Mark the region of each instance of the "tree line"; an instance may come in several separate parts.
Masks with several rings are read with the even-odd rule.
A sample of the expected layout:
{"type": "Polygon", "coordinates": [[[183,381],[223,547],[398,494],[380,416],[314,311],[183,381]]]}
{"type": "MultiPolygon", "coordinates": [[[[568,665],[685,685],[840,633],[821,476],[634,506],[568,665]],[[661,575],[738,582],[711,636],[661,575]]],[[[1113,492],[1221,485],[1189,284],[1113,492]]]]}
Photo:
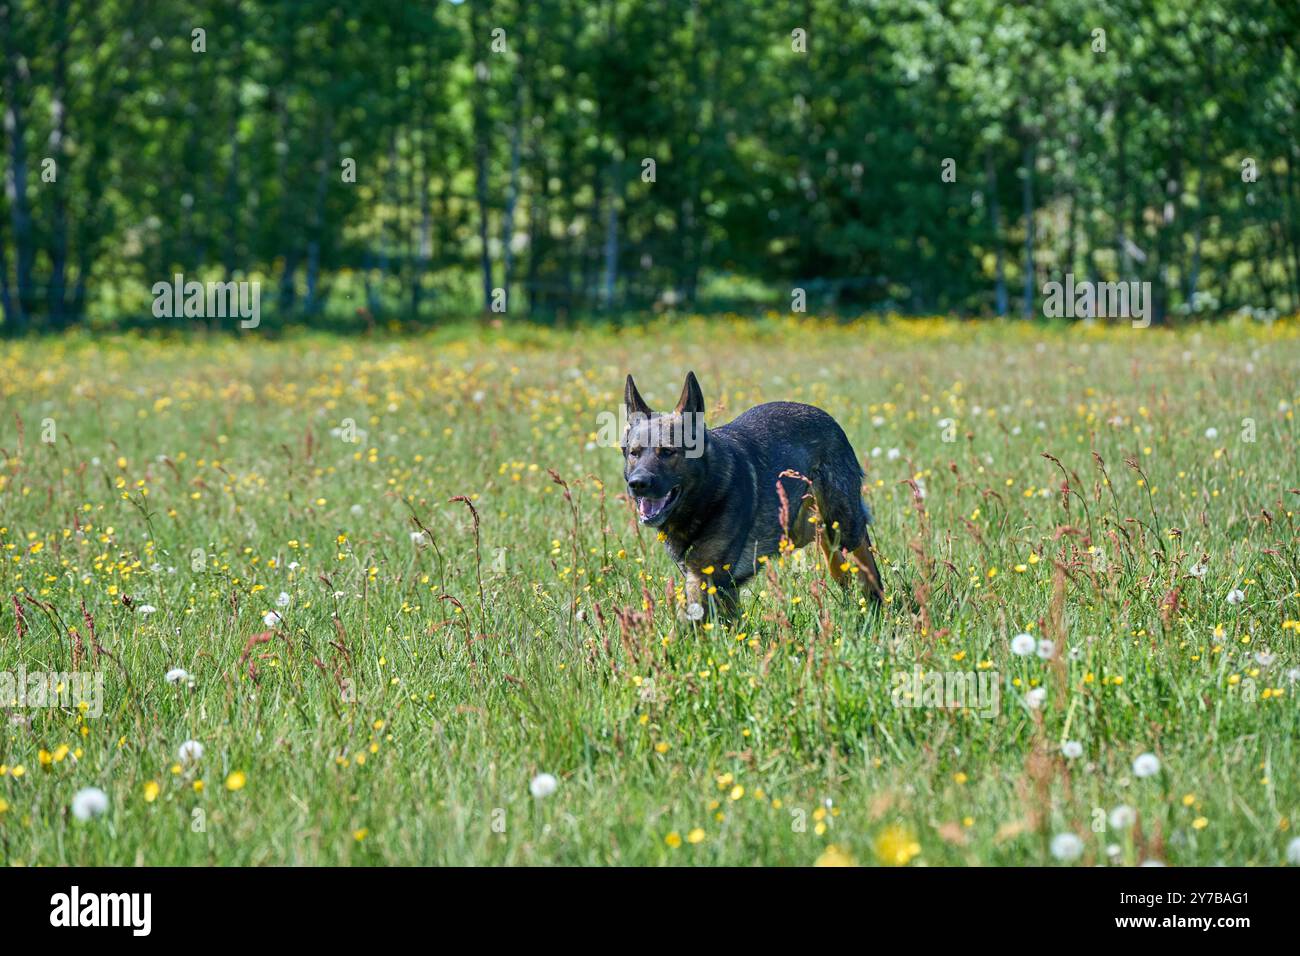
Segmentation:
{"type": "Polygon", "coordinates": [[[149,317],[150,287],[181,273],[189,280],[259,281],[276,321],[411,321],[476,311],[566,318],[629,310],[721,307],[1041,316],[1043,284],[1063,278],[1149,282],[1157,322],[1246,308],[1268,315],[1300,309],[1300,194],[1298,124],[1300,6],[1265,0],[795,0],[435,0],[420,3],[234,0],[195,5],[174,0],[0,0],[0,171],[0,309],[6,334],[149,317]]]}

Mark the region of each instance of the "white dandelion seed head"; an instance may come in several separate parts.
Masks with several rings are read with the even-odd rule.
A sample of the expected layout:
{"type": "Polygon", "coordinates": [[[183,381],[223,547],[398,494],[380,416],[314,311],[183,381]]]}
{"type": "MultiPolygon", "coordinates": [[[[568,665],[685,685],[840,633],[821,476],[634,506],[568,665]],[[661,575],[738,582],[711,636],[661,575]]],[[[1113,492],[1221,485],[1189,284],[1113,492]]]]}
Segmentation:
{"type": "Polygon", "coordinates": [[[292,561],[287,564],[287,569],[291,571],[296,570],[301,565],[296,561],[292,561]]]}
{"type": "Polygon", "coordinates": [[[1117,844],[1109,844],[1106,848],[1106,855],[1111,858],[1116,858],[1120,856],[1122,852],[1121,847],[1117,844]]]}
{"type": "Polygon", "coordinates": [[[188,740],[181,744],[178,750],[178,758],[181,763],[187,765],[196,763],[203,758],[204,748],[202,744],[195,740],[188,740]]]}
{"type": "Polygon", "coordinates": [[[280,623],[281,617],[276,611],[268,611],[263,618],[264,624],[268,627],[275,627],[280,623]]]}
{"type": "Polygon", "coordinates": [[[1011,641],[1011,650],[1014,655],[1019,656],[1027,656],[1035,652],[1037,647],[1037,643],[1034,637],[1027,633],[1016,634],[1011,641]]]}
{"type": "Polygon", "coordinates": [[[1227,603],[1234,606],[1242,603],[1245,598],[1244,592],[1240,589],[1234,588],[1228,592],[1226,599],[1227,603]]]}
{"type": "Polygon", "coordinates": [[[890,448],[886,454],[887,460],[892,461],[898,460],[901,456],[901,451],[897,448],[890,448]]]}
{"type": "Polygon", "coordinates": [[[136,607],[137,614],[138,613],[146,616],[157,612],[157,608],[155,606],[147,604],[143,604],[136,607]]]}
{"type": "Polygon", "coordinates": [[[1207,439],[1213,440],[1218,437],[1218,430],[1214,427],[1210,427],[1206,429],[1204,434],[1207,439]]]}
{"type": "Polygon", "coordinates": [[[165,675],[165,680],[169,683],[175,684],[188,679],[190,675],[187,671],[182,668],[174,668],[167,671],[165,675]]]}
{"type": "Polygon", "coordinates": [[[1286,851],[1286,858],[1287,862],[1293,865],[1300,865],[1300,837],[1295,837],[1288,843],[1286,851]]]}
{"type": "Polygon", "coordinates": [[[354,516],[360,516],[363,512],[363,507],[359,504],[353,504],[350,508],[350,513],[354,516]]]}
{"type": "Polygon", "coordinates": [[[1152,777],[1160,771],[1160,761],[1153,753],[1148,752],[1140,754],[1133,762],[1132,769],[1135,776],[1139,778],[1145,778],[1152,777]]]}
{"type": "Polygon", "coordinates": [[[1300,682],[1300,668],[1292,668],[1287,671],[1287,678],[1290,683],[1295,683],[1300,682]]]}
{"type": "Polygon", "coordinates": [[[1026,702],[1029,707],[1036,710],[1040,708],[1045,701],[1047,694],[1046,688],[1038,687],[1030,690],[1026,695],[1026,702]]]}
{"type": "Polygon", "coordinates": [[[79,820],[85,821],[102,815],[108,810],[109,802],[107,794],[101,789],[97,787],[87,787],[77,791],[72,800],[71,807],[73,815],[79,820]]]}
{"type": "Polygon", "coordinates": [[[1053,837],[1050,846],[1050,852],[1055,859],[1066,862],[1074,861],[1082,855],[1084,847],[1083,843],[1076,834],[1069,832],[1064,832],[1053,837]]]}
{"type": "Polygon", "coordinates": [[[1255,661],[1262,667],[1268,667],[1272,665],[1276,659],[1275,655],[1267,650],[1263,650],[1255,654],[1255,661]]]}
{"type": "Polygon", "coordinates": [[[1038,657],[1045,660],[1051,659],[1054,655],[1055,651],[1055,646],[1053,641],[1047,639],[1043,639],[1037,642],[1036,651],[1038,657]]]}
{"type": "Polygon", "coordinates": [[[1151,859],[1143,861],[1140,865],[1142,867],[1154,867],[1158,868],[1167,866],[1163,861],[1151,859]]]}
{"type": "Polygon", "coordinates": [[[700,621],[704,616],[704,607],[698,602],[691,602],[686,609],[686,615],[689,620],[694,621],[700,621]]]}
{"type": "Polygon", "coordinates": [[[1198,579],[1204,579],[1208,573],[1208,566],[1203,562],[1198,561],[1188,569],[1188,573],[1192,576],[1198,579]]]}
{"type": "Polygon", "coordinates": [[[558,787],[558,781],[554,775],[547,773],[541,773],[532,778],[529,787],[530,792],[533,797],[539,799],[545,798],[555,793],[558,787]]]}
{"type": "Polygon", "coordinates": [[[1063,743],[1061,748],[1063,756],[1072,760],[1080,758],[1083,754],[1084,750],[1083,745],[1078,741],[1070,740],[1063,743]]]}
{"type": "Polygon", "coordinates": [[[286,592],[280,592],[276,600],[276,606],[283,608],[288,607],[291,601],[291,596],[286,592]]]}
{"type": "Polygon", "coordinates": [[[1133,826],[1136,821],[1136,812],[1131,806],[1125,805],[1119,805],[1112,810],[1109,815],[1109,824],[1113,829],[1120,830],[1126,830],[1133,826]]]}

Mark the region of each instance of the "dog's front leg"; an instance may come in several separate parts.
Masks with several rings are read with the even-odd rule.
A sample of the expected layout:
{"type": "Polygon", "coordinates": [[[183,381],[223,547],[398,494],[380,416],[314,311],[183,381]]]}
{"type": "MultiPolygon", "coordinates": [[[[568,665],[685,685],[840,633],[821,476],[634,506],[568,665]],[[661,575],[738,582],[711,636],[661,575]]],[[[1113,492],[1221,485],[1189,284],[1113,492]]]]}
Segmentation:
{"type": "Polygon", "coordinates": [[[686,599],[685,616],[689,622],[703,622],[713,616],[724,623],[735,620],[739,604],[739,587],[727,574],[720,578],[707,575],[688,566],[685,570],[686,581],[685,594],[686,599]]]}
{"type": "Polygon", "coordinates": [[[685,616],[688,621],[702,621],[707,615],[707,583],[705,578],[701,573],[689,567],[685,567],[685,616]]]}

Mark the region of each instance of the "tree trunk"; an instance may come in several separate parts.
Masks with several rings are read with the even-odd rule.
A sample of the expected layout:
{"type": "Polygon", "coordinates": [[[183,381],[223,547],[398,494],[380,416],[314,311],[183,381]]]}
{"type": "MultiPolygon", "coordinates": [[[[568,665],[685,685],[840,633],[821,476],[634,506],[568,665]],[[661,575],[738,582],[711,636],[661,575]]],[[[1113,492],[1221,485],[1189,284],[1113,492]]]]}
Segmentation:
{"type": "Polygon", "coordinates": [[[515,219],[519,195],[519,185],[523,128],[526,119],[525,112],[524,90],[522,80],[517,79],[515,110],[516,115],[511,134],[510,155],[510,173],[502,224],[503,260],[503,286],[507,300],[507,310],[510,303],[515,259],[513,247],[515,219]]]}
{"type": "Polygon", "coordinates": [[[1190,264],[1186,278],[1186,295],[1188,303],[1194,305],[1198,287],[1201,265],[1202,243],[1202,226],[1204,217],[1206,172],[1204,136],[1202,132],[1198,137],[1199,145],[1196,171],[1197,179],[1197,198],[1195,218],[1193,226],[1192,247],[1190,264]]]}
{"type": "Polygon", "coordinates": [[[420,223],[413,274],[411,284],[411,319],[418,322],[421,305],[423,278],[428,269],[432,253],[432,229],[431,180],[426,153],[427,145],[424,140],[425,129],[421,128],[419,140],[415,151],[418,158],[418,171],[420,214],[420,223]]]}
{"type": "Polygon", "coordinates": [[[6,236],[6,226],[7,216],[0,210],[0,316],[5,324],[0,330],[0,334],[10,335],[15,332],[17,323],[16,306],[10,280],[8,249],[8,244],[6,236]]]}
{"type": "Polygon", "coordinates": [[[53,187],[50,244],[51,275],[47,303],[49,320],[52,327],[61,328],[66,324],[65,297],[68,256],[68,230],[65,194],[66,187],[63,146],[66,134],[67,88],[67,56],[69,43],[68,18],[69,0],[57,0],[54,7],[54,26],[55,46],[51,98],[51,129],[48,141],[51,157],[55,162],[57,180],[53,187]]]}
{"type": "Polygon", "coordinates": [[[1294,143],[1286,157],[1285,196],[1283,225],[1285,238],[1284,249],[1284,258],[1289,252],[1292,283],[1291,311],[1300,311],[1300,222],[1297,222],[1296,179],[1294,172],[1295,158],[1298,151],[1294,143]]]}
{"type": "Polygon", "coordinates": [[[604,255],[604,272],[602,302],[605,310],[613,307],[618,275],[618,261],[619,247],[617,202],[620,192],[618,178],[618,163],[611,158],[608,169],[609,186],[606,207],[604,255]]]}
{"type": "Polygon", "coordinates": [[[1128,202],[1128,182],[1125,145],[1128,133],[1122,108],[1117,107],[1115,115],[1115,127],[1117,158],[1116,174],[1117,196],[1112,206],[1115,211],[1115,236],[1118,279],[1129,280],[1132,271],[1129,250],[1129,243],[1125,241],[1125,225],[1128,202]]]}
{"type": "Polygon", "coordinates": [[[3,333],[8,334],[15,332],[17,320],[15,304],[9,278],[9,265],[4,224],[0,219],[0,316],[4,322],[3,333]]]}
{"type": "Polygon", "coordinates": [[[1031,138],[1027,139],[1023,152],[1023,160],[1024,176],[1022,184],[1022,199],[1026,226],[1023,301],[1022,315],[1026,319],[1031,319],[1035,297],[1035,248],[1034,198],[1033,183],[1035,147],[1031,134],[1027,133],[1031,138]]]}
{"type": "MultiPolygon", "coordinates": [[[[291,153],[292,127],[291,113],[287,102],[291,87],[296,78],[296,19],[290,14],[286,27],[287,37],[283,67],[284,87],[275,92],[277,124],[283,147],[278,156],[277,175],[281,190],[279,209],[281,217],[281,231],[289,233],[283,247],[283,270],[280,279],[278,297],[278,311],[281,322],[287,321],[296,304],[296,274],[301,254],[301,245],[298,239],[297,200],[297,185],[291,179],[289,157],[291,153]]],[[[289,4],[285,9],[291,12],[296,8],[289,4]]]]}
{"type": "Polygon", "coordinates": [[[34,255],[32,231],[27,195],[27,181],[26,126],[23,114],[22,96],[29,78],[26,63],[16,46],[18,32],[12,0],[0,0],[0,33],[3,37],[4,70],[3,81],[5,105],[3,123],[9,154],[9,162],[5,171],[5,191],[11,217],[16,267],[16,295],[13,312],[7,316],[7,324],[12,318],[14,332],[24,332],[29,319],[33,302],[33,273],[34,255]]]}
{"type": "Polygon", "coordinates": [[[526,279],[529,302],[529,316],[535,315],[547,301],[546,291],[540,288],[541,265],[549,246],[549,235],[550,225],[547,201],[549,186],[549,169],[546,150],[539,148],[534,135],[531,153],[538,160],[537,181],[530,195],[528,216],[530,233],[526,279]]]}
{"type": "Polygon", "coordinates": [[[321,138],[316,187],[308,233],[306,276],[306,298],[305,307],[308,314],[318,315],[323,305],[319,292],[319,281],[322,232],[325,227],[326,203],[328,178],[332,171],[330,162],[333,152],[330,117],[326,114],[321,138]]]}
{"type": "MultiPolygon", "coordinates": [[[[241,44],[232,65],[232,80],[233,92],[228,137],[230,148],[230,163],[223,189],[224,201],[227,217],[227,229],[224,238],[222,256],[225,282],[233,281],[233,274],[238,267],[238,238],[242,233],[240,193],[241,152],[239,138],[239,129],[241,118],[241,97],[237,94],[244,70],[244,63],[241,44]]],[[[238,34],[244,29],[240,0],[233,0],[231,11],[232,22],[238,34]]]]}
{"type": "Polygon", "coordinates": [[[991,149],[986,155],[986,172],[990,201],[990,213],[995,253],[995,300],[996,314],[1003,318],[1008,312],[1008,294],[1005,273],[1005,258],[1002,231],[1001,212],[998,191],[998,180],[994,158],[991,149]]]}
{"type": "MultiPolygon", "coordinates": [[[[473,90],[473,119],[476,195],[479,222],[480,260],[484,314],[490,311],[493,292],[493,287],[489,240],[490,231],[489,214],[489,182],[488,163],[490,131],[487,98],[490,73],[486,63],[481,57],[476,59],[474,67],[475,76],[473,90]]],[[[480,5],[471,3],[470,8],[472,40],[476,43],[482,43],[483,37],[480,28],[480,5]]]]}
{"type": "MultiPolygon", "coordinates": [[[[1073,273],[1076,255],[1076,239],[1079,198],[1078,173],[1078,163],[1076,158],[1070,162],[1066,247],[1063,274],[1073,273]]],[[[1079,139],[1077,133],[1071,132],[1069,136],[1070,157],[1077,157],[1079,150],[1079,139]]]]}

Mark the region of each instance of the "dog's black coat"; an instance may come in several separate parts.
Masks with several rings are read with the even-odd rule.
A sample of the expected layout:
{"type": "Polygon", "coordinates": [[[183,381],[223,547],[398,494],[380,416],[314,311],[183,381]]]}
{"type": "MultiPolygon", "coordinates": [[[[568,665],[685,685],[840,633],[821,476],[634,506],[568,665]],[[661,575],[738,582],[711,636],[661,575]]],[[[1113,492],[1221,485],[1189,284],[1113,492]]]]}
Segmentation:
{"type": "Polygon", "coordinates": [[[624,441],[625,477],[643,522],[661,529],[667,552],[686,574],[688,601],[713,584],[721,606],[734,605],[738,588],[758,571],[760,558],[777,554],[785,537],[797,548],[811,542],[816,531],[806,497],[815,501],[822,525],[823,545],[835,576],[844,559],[832,553],[856,554],[873,601],[880,599],[879,575],[870,552],[869,513],[861,498],[862,467],[844,431],[828,413],[810,405],[777,401],[753,407],[726,425],[703,429],[703,454],[689,458],[681,444],[664,445],[664,435],[686,433],[671,417],[703,416],[703,398],[693,372],[689,373],[677,409],[666,415],[657,415],[646,406],[629,375],[625,395],[631,421],[624,441]]]}

